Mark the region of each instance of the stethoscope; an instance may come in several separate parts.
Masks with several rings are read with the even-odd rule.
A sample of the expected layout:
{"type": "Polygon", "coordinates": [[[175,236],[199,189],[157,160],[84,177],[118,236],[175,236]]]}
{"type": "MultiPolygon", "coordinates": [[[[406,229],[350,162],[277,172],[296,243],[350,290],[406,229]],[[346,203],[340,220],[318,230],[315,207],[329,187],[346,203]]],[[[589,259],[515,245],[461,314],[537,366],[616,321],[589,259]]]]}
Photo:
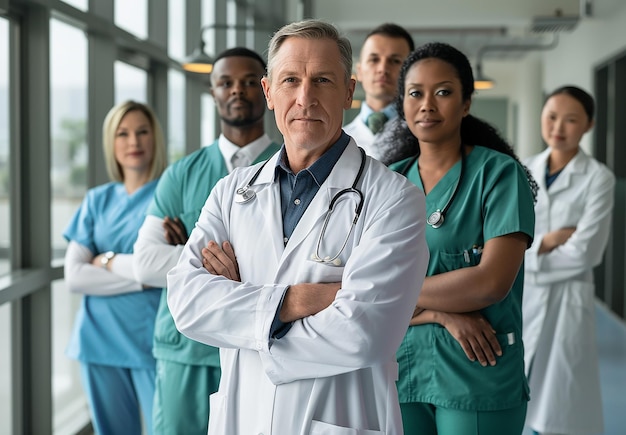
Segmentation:
{"type": "Polygon", "coordinates": [[[266,160],[261,167],[257,170],[253,176],[244,187],[238,188],[235,193],[235,202],[239,204],[244,204],[250,201],[256,197],[256,192],[250,189],[250,187],[258,177],[265,166],[269,160],[266,160]]]}
{"type": "MultiPolygon", "coordinates": [[[[438,209],[430,214],[427,219],[427,222],[434,230],[442,226],[445,220],[445,216],[455,197],[459,189],[463,177],[466,160],[464,147],[461,144],[461,170],[453,192],[443,209],[438,209]]],[[[408,171],[418,159],[418,154],[408,162],[401,172],[405,177],[408,171]]]]}
{"type": "MultiPolygon", "coordinates": [[[[359,148],[361,155],[361,161],[359,170],[351,187],[343,189],[334,195],[330,202],[320,234],[317,243],[315,252],[311,256],[312,260],[320,263],[331,264],[337,266],[341,265],[341,260],[339,257],[345,249],[351,234],[360,216],[363,206],[364,197],[361,191],[356,187],[362,175],[365,166],[366,158],[364,150],[359,148]],[[331,215],[338,200],[343,195],[353,193],[358,196],[358,202],[355,208],[355,215],[352,221],[350,229],[338,253],[333,256],[324,256],[320,255],[320,249],[328,224],[331,215]]],[[[249,188],[257,178],[267,162],[267,160],[252,177],[245,186],[237,189],[235,193],[235,202],[239,204],[247,203],[256,197],[256,192],[249,188]]]]}

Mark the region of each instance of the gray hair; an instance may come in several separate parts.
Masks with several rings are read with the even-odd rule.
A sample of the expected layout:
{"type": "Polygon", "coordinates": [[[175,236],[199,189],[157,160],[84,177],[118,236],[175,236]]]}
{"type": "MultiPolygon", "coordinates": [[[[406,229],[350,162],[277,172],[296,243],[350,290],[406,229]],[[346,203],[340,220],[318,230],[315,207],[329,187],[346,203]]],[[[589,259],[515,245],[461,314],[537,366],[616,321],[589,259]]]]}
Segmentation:
{"type": "Polygon", "coordinates": [[[310,19],[288,24],[284,26],[275,33],[270,41],[268,51],[268,56],[267,75],[270,80],[276,57],[281,46],[285,40],[291,37],[297,37],[307,39],[330,39],[337,43],[340,53],[341,60],[344,69],[346,84],[350,80],[352,72],[352,48],[348,39],[340,34],[336,28],[331,24],[318,20],[310,19]]]}

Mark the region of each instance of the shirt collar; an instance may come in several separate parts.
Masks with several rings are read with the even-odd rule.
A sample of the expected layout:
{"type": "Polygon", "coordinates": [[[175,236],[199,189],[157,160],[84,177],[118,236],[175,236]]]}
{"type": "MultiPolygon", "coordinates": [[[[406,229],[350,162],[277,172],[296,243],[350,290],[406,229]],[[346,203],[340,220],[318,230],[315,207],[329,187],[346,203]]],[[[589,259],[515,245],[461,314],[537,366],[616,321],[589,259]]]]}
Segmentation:
{"type": "Polygon", "coordinates": [[[218,139],[218,145],[230,173],[233,169],[232,164],[232,158],[234,154],[240,151],[246,155],[250,162],[254,162],[259,156],[272,142],[268,135],[264,134],[257,139],[242,147],[240,147],[229,140],[221,133],[218,139]]]}
{"type": "MultiPolygon", "coordinates": [[[[365,103],[366,102],[362,102],[360,116],[364,123],[367,125],[367,118],[375,111],[370,107],[365,103]]],[[[393,103],[383,108],[382,111],[387,117],[390,120],[398,116],[398,114],[393,103]]]]}
{"type": "MultiPolygon", "coordinates": [[[[343,130],[340,138],[319,158],[310,166],[304,169],[309,172],[317,184],[321,186],[328,176],[349,143],[350,137],[343,130]]],[[[275,176],[279,176],[281,171],[288,174],[293,174],[293,172],[288,165],[285,145],[283,144],[281,148],[275,171],[275,176]]]]}

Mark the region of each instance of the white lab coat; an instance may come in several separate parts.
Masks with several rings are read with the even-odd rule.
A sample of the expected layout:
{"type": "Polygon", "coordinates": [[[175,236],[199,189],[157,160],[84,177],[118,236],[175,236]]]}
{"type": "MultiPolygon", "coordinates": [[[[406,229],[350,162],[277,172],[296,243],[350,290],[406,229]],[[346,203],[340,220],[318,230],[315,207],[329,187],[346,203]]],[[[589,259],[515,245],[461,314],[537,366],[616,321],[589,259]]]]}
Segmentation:
{"type": "Polygon", "coordinates": [[[585,154],[582,148],[547,190],[545,184],[545,172],[550,149],[525,161],[539,186],[536,210],[535,238],[525,257],[525,282],[523,300],[523,331],[526,370],[529,374],[530,398],[526,424],[539,432],[578,434],[602,433],[603,424],[595,330],[595,321],[593,268],[601,263],[610,232],[614,195],[615,177],[607,167],[585,154]],[[576,230],[566,243],[543,255],[538,255],[538,249],[545,233],[568,226],[575,226],[576,230]]]}
{"type": "MultiPolygon", "coordinates": [[[[247,184],[259,167],[241,168],[219,182],[209,197],[177,265],[168,275],[168,303],[179,330],[191,338],[220,348],[222,375],[219,391],[211,396],[209,434],[302,434],[401,434],[402,430],[396,386],[397,368],[395,353],[407,329],[425,274],[429,256],[425,238],[425,206],[423,193],[401,176],[368,157],[359,186],[364,196],[363,211],[341,257],[341,267],[311,261],[331,197],[337,192],[352,185],[361,161],[360,152],[352,140],[297,225],[288,243],[284,247],[279,183],[273,178],[278,154],[271,158],[252,186],[257,197],[244,205],[233,202],[235,190],[247,184]],[[315,315],[296,321],[286,335],[279,339],[269,339],[270,327],[288,284],[342,281],[342,287],[331,306],[315,315]],[[232,241],[240,269],[241,283],[210,274],[202,267],[200,250],[209,240],[232,241]]],[[[356,195],[350,194],[337,203],[320,250],[321,256],[337,254],[347,234],[354,216],[356,195]]]]}

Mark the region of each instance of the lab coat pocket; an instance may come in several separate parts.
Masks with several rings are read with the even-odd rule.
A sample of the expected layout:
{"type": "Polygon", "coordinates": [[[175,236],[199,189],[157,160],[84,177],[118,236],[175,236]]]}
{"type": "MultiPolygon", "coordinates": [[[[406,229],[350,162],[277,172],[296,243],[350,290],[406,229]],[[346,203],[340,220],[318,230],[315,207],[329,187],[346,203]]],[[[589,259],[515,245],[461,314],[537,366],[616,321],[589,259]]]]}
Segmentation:
{"type": "Polygon", "coordinates": [[[384,431],[374,430],[356,429],[352,428],[342,427],[332,424],[326,423],[319,421],[312,421],[310,435],[384,435],[384,431]]]}
{"type": "Polygon", "coordinates": [[[227,395],[217,392],[209,395],[209,404],[211,412],[208,427],[208,433],[217,433],[224,434],[228,433],[227,424],[228,417],[226,411],[227,395]]]}
{"type": "Polygon", "coordinates": [[[582,281],[570,281],[561,284],[563,292],[563,303],[559,306],[556,321],[554,336],[559,337],[563,353],[567,355],[568,364],[584,364],[595,351],[592,347],[595,347],[595,323],[594,284],[582,281]]]}

